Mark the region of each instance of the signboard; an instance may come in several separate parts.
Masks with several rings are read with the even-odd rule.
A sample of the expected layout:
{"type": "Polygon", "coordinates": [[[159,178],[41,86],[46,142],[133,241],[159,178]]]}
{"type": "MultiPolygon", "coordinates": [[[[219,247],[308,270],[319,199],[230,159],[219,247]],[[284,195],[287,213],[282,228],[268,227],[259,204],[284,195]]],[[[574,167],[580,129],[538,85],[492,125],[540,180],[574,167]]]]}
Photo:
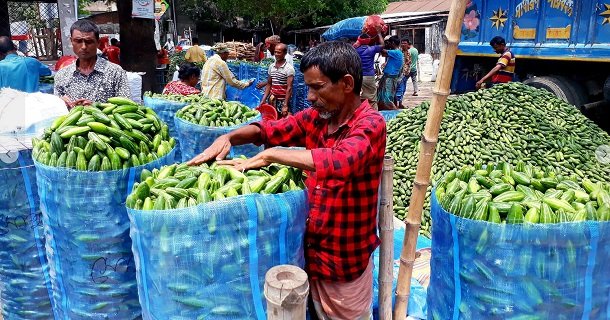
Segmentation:
{"type": "Polygon", "coordinates": [[[156,20],[160,20],[164,13],[169,9],[169,5],[167,1],[165,0],[154,0],[154,16],[156,20]]]}
{"type": "Polygon", "coordinates": [[[154,11],[154,7],[153,0],[132,0],[132,17],[136,18],[153,19],[155,18],[154,11]]]}

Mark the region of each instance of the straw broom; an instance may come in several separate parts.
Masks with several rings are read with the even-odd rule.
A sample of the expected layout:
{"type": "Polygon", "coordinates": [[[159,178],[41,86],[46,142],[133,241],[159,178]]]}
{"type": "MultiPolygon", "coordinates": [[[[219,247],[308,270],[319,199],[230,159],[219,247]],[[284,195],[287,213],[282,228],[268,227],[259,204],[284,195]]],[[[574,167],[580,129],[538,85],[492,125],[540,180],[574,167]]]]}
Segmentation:
{"type": "Polygon", "coordinates": [[[443,40],[443,46],[439,69],[433,93],[432,102],[428,114],[427,122],[422,136],[420,152],[417,170],[410,201],[408,214],[406,220],[406,230],[400,260],[400,265],[397,283],[396,300],[393,317],[394,320],[405,320],[408,307],[408,300],[410,293],[410,287],[416,250],[416,246],[421,220],[423,206],[427,189],[430,183],[431,168],[447,97],[450,93],[450,86],[457,48],[460,38],[467,0],[452,0],[445,33],[443,40]]]}

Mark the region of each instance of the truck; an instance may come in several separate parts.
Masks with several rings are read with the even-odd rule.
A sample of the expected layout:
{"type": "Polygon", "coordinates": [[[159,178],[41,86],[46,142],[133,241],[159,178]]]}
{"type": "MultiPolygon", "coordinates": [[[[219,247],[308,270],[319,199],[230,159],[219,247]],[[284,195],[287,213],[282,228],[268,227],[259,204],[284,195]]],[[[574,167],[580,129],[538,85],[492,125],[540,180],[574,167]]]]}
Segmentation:
{"type": "Polygon", "coordinates": [[[453,72],[451,89],[453,93],[461,93],[474,90],[476,84],[497,62],[499,55],[494,52],[489,43],[495,36],[503,37],[516,59],[515,81],[521,81],[530,85],[547,90],[602,122],[609,122],[610,86],[610,0],[463,0],[468,1],[463,23],[460,42],[453,72]]]}

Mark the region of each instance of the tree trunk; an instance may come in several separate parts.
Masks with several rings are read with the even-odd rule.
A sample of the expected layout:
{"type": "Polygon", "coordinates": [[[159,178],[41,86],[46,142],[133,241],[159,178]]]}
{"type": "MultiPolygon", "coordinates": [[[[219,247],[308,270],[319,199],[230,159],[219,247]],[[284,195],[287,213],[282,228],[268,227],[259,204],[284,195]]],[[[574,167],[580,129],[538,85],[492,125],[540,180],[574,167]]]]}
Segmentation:
{"type": "Polygon", "coordinates": [[[0,1],[0,36],[9,36],[9,38],[11,34],[10,29],[9,17],[8,6],[8,2],[6,1],[0,1]]]}
{"type": "Polygon", "coordinates": [[[155,91],[156,83],[156,69],[157,53],[154,38],[154,21],[150,19],[132,18],[132,1],[117,1],[117,7],[119,15],[121,51],[120,54],[121,65],[126,71],[133,72],[146,72],[142,77],[142,92],[151,91],[155,91]]]}

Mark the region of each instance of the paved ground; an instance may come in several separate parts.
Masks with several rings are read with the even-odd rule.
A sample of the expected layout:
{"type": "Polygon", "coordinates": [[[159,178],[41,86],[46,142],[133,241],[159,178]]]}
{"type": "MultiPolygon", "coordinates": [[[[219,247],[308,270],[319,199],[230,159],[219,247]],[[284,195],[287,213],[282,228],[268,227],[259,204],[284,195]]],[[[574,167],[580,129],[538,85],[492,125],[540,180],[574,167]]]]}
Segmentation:
{"type": "Polygon", "coordinates": [[[425,101],[431,101],[432,97],[432,90],[435,84],[434,82],[419,82],[418,86],[419,88],[418,96],[412,96],[413,92],[413,87],[410,81],[407,86],[407,90],[403,98],[403,105],[407,107],[414,107],[420,104],[425,101]]]}

